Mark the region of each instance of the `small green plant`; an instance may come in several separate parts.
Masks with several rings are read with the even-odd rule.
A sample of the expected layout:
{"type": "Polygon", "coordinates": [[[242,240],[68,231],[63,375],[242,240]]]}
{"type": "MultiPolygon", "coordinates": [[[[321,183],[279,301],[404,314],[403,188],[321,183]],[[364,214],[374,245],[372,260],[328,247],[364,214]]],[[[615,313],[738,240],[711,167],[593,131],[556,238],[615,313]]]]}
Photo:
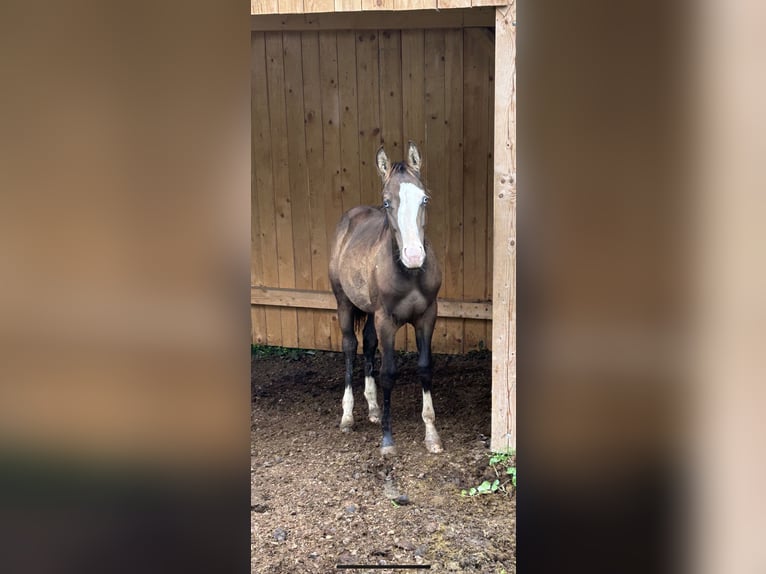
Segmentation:
{"type": "Polygon", "coordinates": [[[516,467],[513,463],[513,459],[515,456],[515,449],[513,449],[506,453],[494,453],[490,459],[489,463],[498,475],[502,473],[502,469],[505,469],[505,474],[511,476],[511,482],[514,487],[516,487],[516,467]],[[499,466],[501,470],[497,470],[499,466]]]}
{"type": "Polygon", "coordinates": [[[490,494],[498,492],[509,493],[507,487],[509,483],[516,489],[516,467],[514,463],[515,449],[509,452],[499,453],[493,453],[489,460],[489,465],[492,466],[497,478],[494,481],[486,480],[477,486],[467,489],[461,489],[461,496],[476,496],[484,494],[490,494]]]}

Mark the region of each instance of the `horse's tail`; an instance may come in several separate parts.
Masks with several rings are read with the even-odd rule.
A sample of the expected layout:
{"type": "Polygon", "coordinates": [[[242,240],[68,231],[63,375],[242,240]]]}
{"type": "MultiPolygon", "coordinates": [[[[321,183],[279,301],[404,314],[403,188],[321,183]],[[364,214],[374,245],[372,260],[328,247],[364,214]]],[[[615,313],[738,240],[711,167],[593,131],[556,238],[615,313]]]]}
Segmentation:
{"type": "Polygon", "coordinates": [[[356,332],[360,332],[364,328],[366,317],[367,319],[367,314],[354,306],[353,312],[354,324],[354,328],[356,332]]]}

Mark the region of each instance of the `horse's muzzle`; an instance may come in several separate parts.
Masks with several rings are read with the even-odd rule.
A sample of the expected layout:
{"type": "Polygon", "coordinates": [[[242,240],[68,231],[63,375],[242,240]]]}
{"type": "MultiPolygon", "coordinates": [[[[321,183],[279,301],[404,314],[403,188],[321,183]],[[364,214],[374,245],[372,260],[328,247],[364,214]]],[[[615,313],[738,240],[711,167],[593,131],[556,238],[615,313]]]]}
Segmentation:
{"type": "Polygon", "coordinates": [[[401,258],[403,264],[408,268],[413,269],[422,267],[425,259],[425,252],[422,246],[407,247],[407,246],[402,249],[401,258]]]}

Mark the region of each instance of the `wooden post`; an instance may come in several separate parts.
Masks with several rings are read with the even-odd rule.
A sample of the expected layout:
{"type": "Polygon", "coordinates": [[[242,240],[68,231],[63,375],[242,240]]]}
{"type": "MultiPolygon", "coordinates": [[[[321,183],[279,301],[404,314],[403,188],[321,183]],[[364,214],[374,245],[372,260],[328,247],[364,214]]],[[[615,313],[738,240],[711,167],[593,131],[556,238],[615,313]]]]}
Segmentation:
{"type": "Polygon", "coordinates": [[[491,450],[506,452],[516,448],[516,189],[516,130],[515,25],[516,11],[515,0],[511,0],[508,6],[496,8],[495,25],[495,84],[494,181],[493,308],[492,339],[492,393],[493,397],[491,439],[491,450]]]}

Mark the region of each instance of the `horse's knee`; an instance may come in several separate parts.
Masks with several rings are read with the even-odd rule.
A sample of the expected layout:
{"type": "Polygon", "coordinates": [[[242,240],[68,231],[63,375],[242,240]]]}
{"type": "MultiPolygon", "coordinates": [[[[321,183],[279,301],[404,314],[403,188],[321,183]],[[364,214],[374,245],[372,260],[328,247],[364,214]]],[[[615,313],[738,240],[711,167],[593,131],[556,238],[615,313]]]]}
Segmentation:
{"type": "Polygon", "coordinates": [[[380,377],[382,385],[393,385],[397,375],[397,371],[395,365],[388,365],[382,367],[380,373],[380,377]]]}
{"type": "Polygon", "coordinates": [[[342,348],[345,353],[350,353],[348,352],[356,353],[358,346],[358,341],[355,335],[351,334],[351,335],[344,334],[342,342],[342,348]]]}

